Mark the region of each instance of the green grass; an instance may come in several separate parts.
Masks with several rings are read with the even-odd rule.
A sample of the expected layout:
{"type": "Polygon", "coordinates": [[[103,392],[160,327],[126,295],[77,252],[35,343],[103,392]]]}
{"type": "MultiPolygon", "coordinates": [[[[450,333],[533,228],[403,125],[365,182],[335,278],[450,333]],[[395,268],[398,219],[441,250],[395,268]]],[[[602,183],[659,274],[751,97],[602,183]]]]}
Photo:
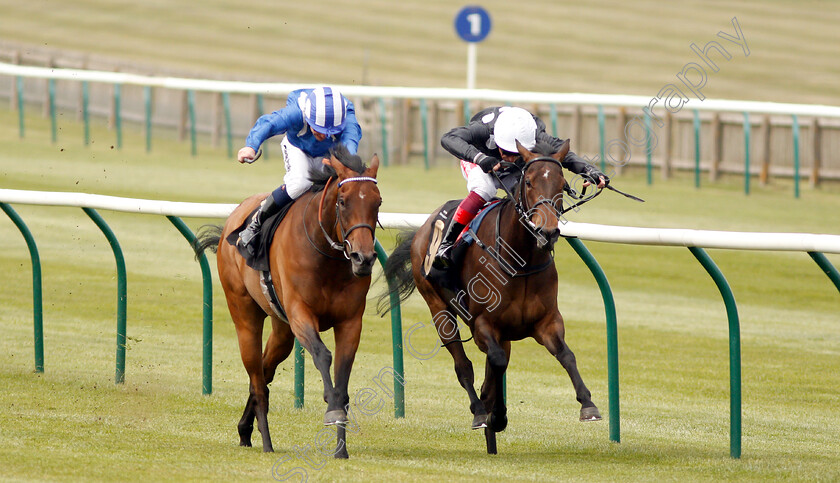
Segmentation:
{"type": "MultiPolygon", "coordinates": [[[[244,5],[228,0],[207,0],[198,5],[188,0],[137,2],[125,0],[76,0],[56,6],[46,0],[20,2],[4,1],[0,37],[27,52],[58,50],[73,51],[93,65],[105,58],[124,69],[145,72],[169,69],[184,75],[297,82],[445,87],[465,87],[467,46],[455,34],[452,21],[462,5],[445,0],[388,2],[380,0],[336,0],[295,4],[256,0],[244,5]]],[[[662,2],[657,0],[580,2],[543,0],[524,2],[482,1],[492,18],[492,32],[478,47],[477,84],[479,88],[544,91],[656,95],[665,84],[678,83],[676,76],[689,62],[700,62],[689,46],[718,40],[733,58],[711,54],[721,70],[710,73],[703,92],[707,97],[771,101],[840,104],[836,55],[840,8],[835,2],[781,0],[662,2]],[[716,37],[718,32],[734,33],[731,18],[737,17],[749,50],[748,58],[737,44],[716,37]]]]}
{"type": "MultiPolygon", "coordinates": [[[[499,435],[499,456],[484,455],[482,434],[470,431],[467,398],[454,377],[451,359],[443,352],[425,362],[406,355],[407,418],[394,420],[388,397],[376,390],[387,406],[376,415],[357,414],[358,433],[349,434],[350,461],[327,461],[322,470],[307,470],[314,480],[380,481],[387,480],[636,480],[779,480],[836,481],[840,476],[840,409],[836,403],[840,384],[839,293],[806,254],[709,250],[733,287],[741,320],[743,372],[743,458],[729,459],[728,333],[724,306],[714,284],[686,249],[586,243],[607,273],[615,295],[619,325],[622,443],[609,443],[604,313],[600,295],[591,274],[562,240],[555,256],[561,276],[559,300],[567,325],[567,341],[577,356],[581,373],[606,419],[599,423],[578,423],[578,405],[567,376],[545,350],[532,341],[515,342],[508,376],[509,428],[499,435]]],[[[39,242],[44,274],[46,373],[33,375],[31,281],[28,250],[11,222],[0,222],[0,269],[5,274],[0,293],[0,460],[4,480],[267,480],[276,462],[280,474],[303,464],[294,449],[315,444],[323,412],[319,378],[307,356],[306,408],[293,410],[292,361],[284,361],[272,386],[270,422],[276,454],[237,447],[236,425],[247,395],[247,379],[214,269],[214,394],[201,396],[201,273],[181,235],[162,217],[100,211],[123,245],[128,273],[128,342],[126,384],[114,386],[116,284],[113,256],[103,235],[79,209],[14,205],[39,242]]],[[[246,167],[226,158],[221,150],[203,149],[197,158],[189,157],[189,144],[156,138],[154,152],[145,154],[139,133],[127,132],[124,150],[111,149],[113,133],[94,125],[92,146],[82,147],[79,125],[63,121],[59,145],[50,145],[46,120],[28,119],[26,140],[17,139],[15,113],[0,111],[0,185],[6,188],[85,192],[152,199],[235,203],[253,192],[271,190],[282,181],[283,169],[276,158],[246,167]]],[[[804,188],[796,201],[788,181],[778,181],[744,196],[741,177],[729,177],[696,191],[689,175],[646,185],[643,172],[631,169],[613,179],[616,186],[648,200],[642,205],[606,192],[569,219],[605,224],[761,231],[797,231],[840,234],[835,218],[840,208],[840,186],[828,182],[819,189],[804,188]]],[[[463,196],[464,184],[454,165],[425,171],[418,164],[380,169],[383,212],[429,212],[445,199],[463,196]]],[[[374,315],[370,302],[351,384],[351,397],[365,387],[377,389],[372,379],[391,362],[389,322],[374,315]]],[[[417,294],[403,305],[404,330],[430,317],[417,294]]],[[[435,346],[435,332],[421,329],[413,339],[422,349],[435,346]]],[[[466,348],[480,375],[484,359],[471,342],[466,348]]],[[[377,231],[384,246],[392,248],[394,232],[377,231]]],[[[194,230],[207,220],[187,219],[194,230]]]]}

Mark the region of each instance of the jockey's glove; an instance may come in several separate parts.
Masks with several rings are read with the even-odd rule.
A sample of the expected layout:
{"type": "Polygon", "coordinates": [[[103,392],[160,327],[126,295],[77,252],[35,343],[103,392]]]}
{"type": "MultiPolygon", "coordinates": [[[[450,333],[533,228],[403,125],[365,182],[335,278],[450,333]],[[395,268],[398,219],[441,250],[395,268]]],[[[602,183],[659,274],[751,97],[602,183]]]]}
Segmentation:
{"type": "Polygon", "coordinates": [[[483,172],[488,173],[494,169],[492,168],[501,162],[500,159],[490,156],[488,156],[483,153],[478,153],[475,157],[473,162],[481,168],[483,172]]]}
{"type": "Polygon", "coordinates": [[[609,185],[610,179],[609,177],[598,169],[591,165],[587,165],[584,171],[581,175],[588,181],[592,184],[597,186],[600,183],[599,178],[602,177],[605,179],[606,185],[609,185]]]}

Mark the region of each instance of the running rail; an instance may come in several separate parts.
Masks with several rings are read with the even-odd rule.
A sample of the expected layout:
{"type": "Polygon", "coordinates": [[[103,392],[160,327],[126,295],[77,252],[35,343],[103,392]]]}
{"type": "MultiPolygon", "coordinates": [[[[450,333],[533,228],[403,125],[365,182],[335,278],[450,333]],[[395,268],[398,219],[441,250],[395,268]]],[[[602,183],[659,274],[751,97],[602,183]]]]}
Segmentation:
{"type": "MultiPolygon", "coordinates": [[[[765,233],[629,227],[567,222],[559,226],[562,235],[586,264],[595,277],[604,299],[607,322],[610,440],[620,443],[620,423],[618,373],[618,348],[614,299],[605,274],[593,256],[580,240],[639,245],[672,246],[687,247],[711,276],[720,291],[725,303],[729,321],[730,343],[730,454],[732,458],[741,458],[741,377],[739,321],[734,297],[726,279],[703,248],[775,251],[806,251],[840,292],[840,274],[823,253],[840,254],[840,235],[797,233],[765,233]]],[[[30,250],[33,266],[33,292],[35,311],[36,370],[43,371],[43,348],[40,306],[40,265],[34,240],[22,220],[7,203],[82,207],[88,215],[95,209],[167,216],[189,241],[192,233],[177,217],[226,218],[237,204],[213,204],[134,199],[83,193],[69,193],[0,189],[0,205],[22,233],[30,250]]],[[[212,304],[212,288],[205,260],[202,264],[205,295],[205,377],[203,387],[206,394],[210,392],[210,355],[213,340],[208,341],[207,334],[213,323],[206,318],[212,312],[206,309],[212,304]]],[[[417,229],[428,217],[424,214],[380,213],[379,220],[384,228],[417,229]]],[[[401,376],[403,364],[401,328],[398,301],[392,299],[392,324],[395,372],[401,376]]],[[[399,397],[395,397],[395,417],[404,417],[403,392],[399,391],[399,397]]],[[[118,246],[101,221],[97,223],[112,243],[119,264],[118,246]]],[[[382,263],[386,259],[383,247],[377,246],[377,255],[382,263]]],[[[117,366],[118,377],[124,374],[124,368],[117,366]]],[[[302,387],[302,380],[296,378],[296,387],[302,387]]],[[[120,348],[118,343],[118,362],[120,358],[120,348]]],[[[399,387],[395,377],[395,391],[399,387]]],[[[303,404],[301,393],[299,403],[303,404]]]]}

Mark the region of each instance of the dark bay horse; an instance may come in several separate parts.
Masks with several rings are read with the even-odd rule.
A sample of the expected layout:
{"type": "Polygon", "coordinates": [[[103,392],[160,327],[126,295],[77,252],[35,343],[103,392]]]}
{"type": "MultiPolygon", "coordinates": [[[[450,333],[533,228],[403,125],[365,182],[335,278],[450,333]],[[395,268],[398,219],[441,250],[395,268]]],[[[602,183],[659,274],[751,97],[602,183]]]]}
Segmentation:
{"type": "Polygon", "coordinates": [[[511,342],[531,336],[559,361],[570,377],[581,406],[580,421],[600,420],[601,416],[579,373],[574,355],[564,340],[565,331],[563,319],[558,309],[558,275],[553,259],[553,245],[559,237],[558,227],[565,182],[560,162],[569,151],[568,139],[558,153],[548,146],[538,145],[532,153],[517,143],[523,161],[522,176],[515,189],[513,199],[504,200],[486,216],[475,234],[480,241],[469,246],[463,254],[461,264],[449,270],[456,270],[464,289],[455,294],[436,276],[427,276],[430,269],[429,256],[436,251],[442,224],[438,217],[440,207],[416,233],[406,233],[386,264],[385,274],[398,282],[394,288],[404,300],[416,287],[428,305],[440,339],[453,357],[458,380],[467,393],[473,418],[472,429],[486,428],[488,452],[495,453],[495,433],[504,430],[507,424],[506,408],[502,388],[503,376],[510,360],[511,342]],[[459,314],[469,328],[479,349],[487,355],[485,376],[480,398],[474,388],[474,374],[471,361],[466,356],[455,316],[459,314]]]}
{"type": "Polygon", "coordinates": [[[227,241],[228,235],[239,227],[268,194],[255,195],[242,202],[231,214],[223,227],[210,227],[199,232],[196,250],[215,249],[220,279],[236,331],[242,359],[250,379],[250,393],[238,429],[241,446],[251,446],[254,418],[262,436],[263,452],[273,451],[267,418],[269,394],[268,384],[273,380],[278,364],[289,356],[296,338],[311,355],[324,383],[324,399],[327,404],[324,425],[337,425],[338,444],[334,457],[348,457],[345,440],[346,408],[349,402],[348,381],[359,343],[366,297],[371,281],[370,275],[376,258],[374,233],[382,198],[375,182],[380,159],[374,155],[369,168],[359,158],[341,147],[334,149],[321,177],[312,181],[322,190],[311,190],[296,200],[276,230],[269,252],[273,285],[289,322],[284,321],[272,308],[261,286],[260,273],[246,265],[236,246],[227,241]],[[332,355],[318,334],[331,328],[335,331],[335,385],[330,374],[332,355]],[[262,335],[266,315],[271,317],[272,329],[263,350],[262,335]]]}

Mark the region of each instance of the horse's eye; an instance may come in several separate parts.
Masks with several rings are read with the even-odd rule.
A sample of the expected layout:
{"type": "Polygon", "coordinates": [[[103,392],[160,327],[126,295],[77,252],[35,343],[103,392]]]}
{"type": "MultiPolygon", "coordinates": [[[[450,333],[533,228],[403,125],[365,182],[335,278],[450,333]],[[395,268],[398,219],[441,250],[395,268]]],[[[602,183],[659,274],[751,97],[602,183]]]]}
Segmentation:
{"type": "Polygon", "coordinates": [[[531,187],[532,185],[531,181],[527,179],[525,181],[526,186],[531,187]]]}
{"type": "Polygon", "coordinates": [[[339,197],[338,202],[339,207],[344,208],[345,206],[345,200],[342,198],[340,198],[339,197]]]}

